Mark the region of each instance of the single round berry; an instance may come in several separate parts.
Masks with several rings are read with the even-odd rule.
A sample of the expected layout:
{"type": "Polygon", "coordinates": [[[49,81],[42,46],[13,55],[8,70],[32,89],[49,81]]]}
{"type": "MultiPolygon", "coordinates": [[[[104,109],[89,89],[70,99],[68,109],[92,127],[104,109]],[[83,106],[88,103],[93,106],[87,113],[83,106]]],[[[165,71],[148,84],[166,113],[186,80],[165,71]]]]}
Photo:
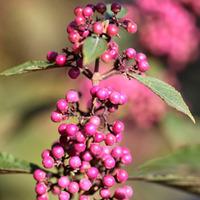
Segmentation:
{"type": "Polygon", "coordinates": [[[67,124],[63,123],[61,124],[60,124],[58,128],[58,133],[59,131],[60,135],[64,135],[66,132],[66,130],[67,124]]]}
{"type": "Polygon", "coordinates": [[[101,2],[96,5],[96,9],[99,13],[104,14],[106,10],[107,9],[105,4],[101,2]]]}
{"type": "Polygon", "coordinates": [[[110,187],[114,186],[115,182],[115,178],[111,175],[105,175],[103,178],[103,185],[106,187],[110,187]]]}
{"type": "Polygon", "coordinates": [[[114,2],[113,4],[112,2],[111,8],[112,12],[116,14],[120,12],[122,7],[120,3],[114,2]]]}
{"type": "Polygon", "coordinates": [[[112,156],[108,156],[104,161],[104,165],[106,169],[113,169],[114,168],[116,164],[115,160],[112,156]]]}
{"type": "Polygon", "coordinates": [[[118,34],[118,30],[119,30],[117,26],[114,24],[109,24],[107,30],[107,34],[111,37],[116,36],[118,34]]]}
{"type": "Polygon", "coordinates": [[[68,36],[69,41],[72,43],[76,43],[80,40],[80,36],[78,32],[76,31],[72,31],[74,32],[70,32],[68,36]]]}
{"type": "Polygon", "coordinates": [[[78,8],[77,6],[74,10],[74,14],[77,16],[82,16],[83,14],[83,8],[78,6],[78,8]]]}
{"type": "Polygon", "coordinates": [[[78,183],[73,181],[72,183],[71,181],[68,187],[68,191],[72,194],[74,194],[78,192],[79,190],[79,184],[78,183]]]}
{"type": "Polygon", "coordinates": [[[109,133],[106,135],[105,142],[105,144],[109,146],[111,146],[115,144],[116,142],[116,138],[113,134],[109,133]]]}
{"type": "Polygon", "coordinates": [[[126,154],[122,156],[121,161],[123,164],[127,165],[132,163],[132,157],[130,153],[128,154],[126,154]]]}
{"type": "Polygon", "coordinates": [[[118,159],[122,157],[123,153],[122,148],[118,146],[119,147],[116,147],[112,150],[111,155],[116,159],[118,159]]]}
{"type": "Polygon", "coordinates": [[[123,183],[127,181],[128,177],[128,174],[126,170],[122,169],[117,169],[116,174],[116,178],[119,183],[123,183]]]}
{"type": "Polygon", "coordinates": [[[144,61],[140,61],[138,64],[138,67],[139,71],[144,72],[148,71],[150,67],[149,63],[147,61],[143,60],[144,61]]]}
{"type": "Polygon", "coordinates": [[[101,56],[101,60],[106,63],[110,62],[112,59],[111,55],[110,55],[109,51],[105,51],[101,56]]]}
{"type": "Polygon", "coordinates": [[[88,18],[92,16],[93,14],[93,9],[92,8],[88,6],[89,7],[85,7],[83,10],[83,14],[85,18],[88,18]]]}
{"type": "Polygon", "coordinates": [[[122,142],[123,138],[123,134],[122,133],[118,133],[117,135],[116,133],[116,142],[118,143],[122,142]]]}
{"type": "Polygon", "coordinates": [[[51,119],[52,121],[57,123],[62,121],[63,119],[63,117],[62,113],[61,113],[57,111],[53,111],[51,114],[51,119]]]}
{"type": "Polygon", "coordinates": [[[137,53],[135,57],[135,60],[139,63],[143,61],[147,61],[147,56],[143,53],[137,53]]]}
{"type": "Polygon", "coordinates": [[[43,159],[50,156],[51,152],[49,149],[45,149],[42,153],[41,155],[42,159],[43,159]]]}
{"type": "Polygon", "coordinates": [[[131,48],[127,48],[129,49],[126,49],[125,53],[127,58],[130,59],[131,59],[135,58],[136,54],[136,53],[135,49],[131,48]]]}
{"type": "Polygon", "coordinates": [[[74,156],[69,159],[69,163],[70,167],[74,169],[78,169],[81,165],[81,160],[79,156],[74,156]]]}
{"type": "Polygon", "coordinates": [[[80,143],[84,143],[86,140],[86,139],[82,132],[78,131],[76,134],[76,141],[80,143]]]}
{"type": "Polygon", "coordinates": [[[130,186],[124,186],[123,189],[125,190],[126,196],[127,198],[131,198],[132,197],[134,193],[132,187],[130,186]]]}
{"type": "Polygon", "coordinates": [[[126,190],[123,188],[119,188],[115,190],[114,197],[119,200],[127,199],[126,198],[126,190]]]}
{"type": "Polygon", "coordinates": [[[68,186],[70,182],[69,178],[67,176],[63,176],[59,178],[58,181],[58,186],[62,188],[66,188],[68,186]]]}
{"type": "Polygon", "coordinates": [[[94,13],[96,9],[94,4],[87,4],[86,7],[88,7],[92,8],[92,9],[94,13]]]}
{"type": "Polygon", "coordinates": [[[93,158],[90,152],[88,151],[84,152],[84,154],[82,156],[82,158],[83,160],[88,162],[92,160],[93,158]]]}
{"type": "Polygon", "coordinates": [[[38,195],[37,197],[37,200],[49,200],[48,194],[46,193],[42,195],[38,195]]]}
{"type": "Polygon", "coordinates": [[[120,97],[119,104],[122,105],[126,104],[128,100],[127,97],[128,96],[124,94],[120,94],[120,97]]]}
{"type": "Polygon", "coordinates": [[[80,168],[80,172],[84,173],[91,167],[90,163],[86,161],[82,161],[81,167],[80,168]]]}
{"type": "Polygon", "coordinates": [[[98,90],[96,94],[97,98],[100,100],[107,100],[109,96],[108,90],[106,88],[102,88],[98,90]]]}
{"type": "Polygon", "coordinates": [[[35,169],[33,176],[36,181],[41,182],[45,180],[46,178],[46,174],[43,170],[37,169],[36,171],[35,169]]]}
{"type": "Polygon", "coordinates": [[[98,177],[99,173],[99,171],[96,167],[92,167],[88,169],[86,173],[89,179],[94,180],[98,177]]]}
{"type": "Polygon", "coordinates": [[[94,136],[94,142],[101,143],[103,140],[104,142],[105,137],[104,133],[98,132],[96,132],[94,136]]]}
{"type": "Polygon", "coordinates": [[[66,55],[62,54],[61,54],[57,56],[56,59],[56,64],[59,66],[64,66],[66,63],[67,59],[66,55]]]}
{"type": "Polygon", "coordinates": [[[114,91],[110,94],[109,98],[110,102],[115,105],[119,104],[120,100],[120,93],[115,91],[114,91]]]}
{"type": "Polygon", "coordinates": [[[112,129],[114,133],[114,134],[118,134],[123,132],[124,130],[124,123],[118,120],[114,122],[112,129]]]}
{"type": "Polygon", "coordinates": [[[111,191],[110,193],[109,189],[101,189],[100,192],[100,196],[104,199],[109,199],[111,196],[111,191]]]}
{"type": "Polygon", "coordinates": [[[80,73],[80,72],[79,68],[71,68],[68,73],[69,77],[72,79],[77,79],[79,77],[80,73]]]}
{"type": "Polygon", "coordinates": [[[58,110],[63,113],[64,111],[65,113],[68,109],[68,104],[66,100],[64,99],[59,99],[57,102],[57,110],[58,110]]]}
{"type": "Polygon", "coordinates": [[[77,133],[79,129],[77,125],[73,124],[67,124],[66,128],[66,132],[67,136],[74,137],[76,136],[76,132],[77,133]]]}
{"type": "Polygon", "coordinates": [[[97,86],[93,86],[90,90],[90,93],[92,96],[96,96],[97,91],[100,89],[100,86],[96,85],[97,86]]]}
{"type": "Polygon", "coordinates": [[[67,192],[66,191],[62,191],[59,195],[59,200],[70,200],[70,194],[67,192]]]}
{"type": "Polygon", "coordinates": [[[133,34],[137,32],[137,24],[133,22],[128,22],[127,29],[128,32],[133,34]]]}
{"type": "Polygon", "coordinates": [[[78,26],[83,25],[84,25],[86,21],[84,17],[82,16],[77,16],[75,19],[75,21],[78,26]]]}
{"type": "Polygon", "coordinates": [[[104,28],[102,23],[100,22],[95,22],[93,25],[93,31],[94,33],[99,35],[103,33],[104,28]]]}
{"type": "Polygon", "coordinates": [[[79,101],[79,96],[78,92],[75,91],[75,90],[71,90],[67,92],[66,97],[67,102],[74,103],[75,103],[79,101]]]}
{"type": "Polygon", "coordinates": [[[65,154],[64,150],[62,146],[54,146],[52,149],[52,154],[55,159],[61,159],[65,154]]]}
{"type": "Polygon", "coordinates": [[[90,189],[92,185],[91,181],[85,178],[84,178],[80,180],[79,185],[80,189],[84,191],[86,191],[90,190],[90,189]]]}
{"type": "Polygon", "coordinates": [[[42,195],[46,193],[47,191],[47,186],[43,183],[37,183],[35,188],[35,192],[39,195],[42,195]]]}
{"type": "Polygon", "coordinates": [[[90,153],[91,151],[92,155],[97,156],[101,155],[102,151],[102,147],[97,143],[92,143],[90,146],[90,153]]]}
{"type": "Polygon", "coordinates": [[[91,136],[95,134],[97,130],[97,126],[90,122],[89,122],[85,124],[84,129],[86,136],[91,136]]]}
{"type": "Polygon", "coordinates": [[[100,125],[101,121],[99,117],[97,116],[92,116],[89,121],[91,123],[98,127],[100,125]]]}
{"type": "Polygon", "coordinates": [[[54,160],[50,155],[49,157],[45,157],[42,161],[43,166],[48,169],[55,167],[54,166],[54,160]]]}
{"type": "Polygon", "coordinates": [[[117,60],[118,54],[118,50],[112,49],[108,51],[110,55],[111,58],[115,60],[116,58],[117,60]]]}
{"type": "Polygon", "coordinates": [[[47,54],[47,60],[50,62],[55,62],[56,58],[58,55],[58,53],[53,51],[49,51],[47,54]]]}
{"type": "Polygon", "coordinates": [[[85,151],[86,147],[86,144],[82,143],[76,143],[78,144],[74,144],[74,148],[76,152],[76,153],[80,153],[85,151]]]}

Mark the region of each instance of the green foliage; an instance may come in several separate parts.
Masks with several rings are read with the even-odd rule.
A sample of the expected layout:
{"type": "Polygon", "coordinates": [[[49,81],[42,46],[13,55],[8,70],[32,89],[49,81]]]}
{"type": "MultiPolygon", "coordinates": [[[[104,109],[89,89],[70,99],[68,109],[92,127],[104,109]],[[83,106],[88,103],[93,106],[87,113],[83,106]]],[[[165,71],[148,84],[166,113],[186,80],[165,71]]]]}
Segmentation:
{"type": "Polygon", "coordinates": [[[97,36],[92,36],[90,37],[89,37],[84,41],[83,50],[84,59],[83,60],[84,65],[85,65],[89,64],[97,59],[100,55],[104,53],[104,52],[107,48],[107,41],[104,39],[97,36]]]}
{"type": "Polygon", "coordinates": [[[6,70],[1,73],[0,74],[0,75],[9,76],[14,75],[21,74],[33,71],[44,70],[49,68],[53,68],[54,66],[55,65],[46,61],[29,61],[27,62],[26,62],[22,64],[18,65],[6,70]]]}
{"type": "Polygon", "coordinates": [[[6,153],[0,153],[0,174],[18,173],[31,173],[35,170],[33,169],[40,168],[37,165],[30,163],[26,161],[15,158],[13,155],[6,153]]]}
{"type": "Polygon", "coordinates": [[[131,77],[136,79],[140,82],[146,86],[151,90],[163,100],[170,106],[176,109],[181,112],[190,117],[190,118],[195,124],[195,120],[190,111],[188,107],[184,101],[180,93],[174,88],[168,84],[162,81],[152,77],[138,75],[131,73],[133,74],[127,74],[131,77]]]}
{"type": "MultiPolygon", "coordinates": [[[[127,13],[127,9],[124,7],[123,6],[121,10],[116,16],[117,18],[121,18],[125,17],[127,13]]],[[[106,14],[108,18],[112,17],[114,15],[112,11],[111,10],[111,4],[107,4],[107,9],[106,14]]]]}
{"type": "Polygon", "coordinates": [[[193,193],[200,195],[200,176],[192,175],[188,176],[187,174],[193,172],[193,174],[200,174],[200,159],[199,155],[200,151],[200,145],[195,145],[193,146],[185,147],[178,150],[166,156],[155,159],[148,161],[139,167],[139,169],[134,175],[131,179],[132,180],[142,181],[159,184],[170,187],[182,190],[186,192],[193,193]]]}

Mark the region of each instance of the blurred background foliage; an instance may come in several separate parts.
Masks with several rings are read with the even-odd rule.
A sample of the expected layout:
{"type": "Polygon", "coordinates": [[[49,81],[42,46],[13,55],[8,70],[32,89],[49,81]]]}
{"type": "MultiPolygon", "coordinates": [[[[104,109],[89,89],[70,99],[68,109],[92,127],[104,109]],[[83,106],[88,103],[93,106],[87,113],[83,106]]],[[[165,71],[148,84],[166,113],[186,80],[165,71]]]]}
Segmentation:
{"type": "MultiPolygon", "coordinates": [[[[186,117],[168,108],[160,109],[159,116],[156,120],[152,120],[145,126],[146,121],[140,118],[149,111],[156,110],[157,105],[157,101],[153,103],[148,103],[151,96],[147,95],[143,99],[133,98],[126,112],[120,111],[119,115],[125,119],[127,125],[126,134],[123,143],[130,147],[134,156],[136,165],[148,159],[162,155],[182,146],[194,144],[200,144],[200,131],[199,118],[200,112],[199,95],[200,69],[199,44],[193,53],[197,56],[180,64],[185,66],[176,70],[177,63],[168,62],[169,56],[157,55],[141,42],[142,33],[140,32],[133,37],[122,34],[122,39],[119,40],[121,48],[131,46],[146,52],[150,57],[152,66],[151,75],[161,78],[171,83],[180,90],[188,103],[198,123],[194,126],[186,117]],[[139,110],[134,110],[134,106],[141,105],[145,105],[139,110]],[[133,106],[133,112],[128,112],[133,106]]],[[[79,88],[81,79],[74,81],[68,79],[65,70],[59,69],[42,72],[37,72],[18,76],[0,78],[0,150],[12,153],[16,156],[40,164],[40,154],[43,149],[49,147],[57,137],[56,125],[50,122],[49,115],[57,99],[63,96],[64,92],[70,88],[79,88]]],[[[98,1],[58,0],[45,0],[41,1],[37,0],[19,0],[15,1],[11,0],[1,1],[0,14],[0,69],[1,71],[11,66],[33,59],[45,59],[46,52],[50,50],[59,50],[68,45],[65,28],[72,18],[73,12],[73,8],[77,5],[84,5],[87,3],[95,3],[98,1]]],[[[34,182],[31,176],[27,175],[10,175],[6,176],[0,176],[0,200],[20,199],[21,200],[34,199],[34,182]]],[[[197,198],[180,192],[154,185],[138,183],[133,184],[135,191],[135,200],[150,200],[167,200],[171,199],[182,200],[193,200],[197,198]]],[[[121,1],[128,7],[133,18],[139,22],[139,29],[144,22],[146,15],[145,10],[139,10],[140,0],[137,5],[132,1],[121,1]],[[138,20],[138,16],[145,14],[143,18],[138,20]],[[135,12],[138,6],[139,13],[135,12]]],[[[195,27],[198,32],[195,43],[200,41],[200,33],[198,25],[199,21],[199,13],[195,11],[189,6],[177,0],[179,6],[191,15],[195,20],[195,27]]],[[[141,91],[140,87],[136,87],[134,91],[141,91]]],[[[183,48],[189,48],[183,42],[183,48]]]]}

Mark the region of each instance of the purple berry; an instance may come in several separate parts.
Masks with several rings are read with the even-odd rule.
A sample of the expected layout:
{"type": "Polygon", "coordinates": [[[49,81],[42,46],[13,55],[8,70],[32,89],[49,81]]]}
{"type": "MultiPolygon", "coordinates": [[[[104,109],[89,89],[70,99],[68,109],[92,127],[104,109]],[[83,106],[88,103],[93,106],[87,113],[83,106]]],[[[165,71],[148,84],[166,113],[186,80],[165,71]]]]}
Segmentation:
{"type": "Polygon", "coordinates": [[[84,178],[80,180],[79,185],[80,189],[84,191],[86,191],[90,190],[90,189],[92,185],[91,181],[85,178],[84,178]]]}
{"type": "Polygon", "coordinates": [[[46,193],[47,191],[47,186],[43,183],[37,183],[35,188],[35,192],[39,195],[42,195],[46,193]]]}
{"type": "Polygon", "coordinates": [[[100,192],[100,196],[104,199],[109,199],[111,195],[111,192],[107,189],[101,189],[100,192]]]}
{"type": "Polygon", "coordinates": [[[100,100],[106,100],[108,98],[109,94],[107,89],[106,88],[102,88],[98,90],[96,94],[97,98],[100,100]]]}
{"type": "Polygon", "coordinates": [[[118,169],[116,172],[116,178],[119,183],[123,183],[127,181],[128,177],[128,174],[126,170],[122,169],[118,169]]]}
{"type": "Polygon", "coordinates": [[[114,2],[113,4],[112,2],[111,8],[112,12],[116,14],[120,12],[122,7],[120,3],[114,2]]]}
{"type": "Polygon", "coordinates": [[[90,151],[94,156],[98,156],[101,155],[102,151],[102,147],[97,143],[92,143],[90,146],[90,151]]]}
{"type": "Polygon", "coordinates": [[[69,77],[72,79],[77,79],[79,77],[80,73],[80,72],[79,68],[71,68],[68,73],[69,77]]]}
{"type": "Polygon", "coordinates": [[[75,21],[78,26],[83,25],[84,25],[86,20],[85,19],[83,16],[77,16],[75,19],[75,21]]]}
{"type": "Polygon", "coordinates": [[[99,171],[96,167],[92,167],[88,169],[87,172],[86,172],[89,179],[94,180],[98,177],[99,173],[99,171]]]}
{"type": "Polygon", "coordinates": [[[70,167],[74,169],[78,169],[81,165],[81,160],[79,156],[74,156],[69,159],[69,163],[70,167]]]}
{"type": "Polygon", "coordinates": [[[49,51],[47,54],[47,60],[50,62],[55,62],[56,58],[58,55],[58,53],[53,51],[49,51]]]}
{"type": "Polygon", "coordinates": [[[127,198],[131,198],[132,197],[134,192],[133,191],[132,187],[130,186],[126,186],[122,187],[124,188],[126,195],[127,198]]]}
{"type": "Polygon", "coordinates": [[[100,125],[101,121],[99,117],[97,116],[92,116],[89,121],[91,123],[98,127],[100,125]]]}
{"type": "Polygon", "coordinates": [[[89,122],[85,124],[84,129],[86,136],[91,136],[95,134],[97,130],[97,126],[90,122],[89,122]]]}
{"type": "Polygon", "coordinates": [[[38,195],[37,197],[37,200],[49,200],[48,194],[46,193],[42,195],[38,195]]]}
{"type": "Polygon", "coordinates": [[[115,182],[115,178],[111,175],[105,175],[103,178],[103,185],[106,187],[110,187],[114,186],[115,182]]]}
{"type": "Polygon", "coordinates": [[[52,154],[55,159],[61,159],[65,154],[64,150],[62,146],[54,146],[52,149],[52,154]]]}
{"type": "Polygon", "coordinates": [[[43,159],[50,156],[51,151],[48,149],[47,149],[43,151],[41,155],[41,156],[43,159]]]}
{"type": "Polygon", "coordinates": [[[67,92],[66,97],[67,102],[71,103],[75,103],[79,101],[79,96],[78,92],[74,90],[71,90],[67,92]]]}
{"type": "Polygon", "coordinates": [[[61,99],[57,101],[57,108],[61,113],[62,111],[62,113],[67,111],[68,109],[68,104],[66,100],[65,99],[61,99]]]}
{"type": "Polygon", "coordinates": [[[43,170],[37,169],[36,171],[35,169],[33,176],[36,181],[41,182],[45,180],[46,178],[46,174],[43,170]]]}
{"type": "Polygon", "coordinates": [[[116,142],[116,137],[112,134],[110,133],[106,135],[105,142],[106,145],[111,146],[115,144],[116,142]]]}
{"type": "Polygon", "coordinates": [[[135,49],[131,48],[128,48],[125,53],[128,59],[132,59],[135,58],[136,54],[136,53],[135,49]]]}
{"type": "Polygon", "coordinates": [[[59,131],[60,135],[62,135],[66,134],[66,130],[67,124],[63,124],[65,123],[61,124],[60,124],[58,128],[58,133],[59,131]]]}
{"type": "Polygon", "coordinates": [[[145,60],[141,61],[138,63],[138,67],[139,71],[144,72],[148,71],[150,67],[149,63],[145,60]]]}
{"type": "Polygon", "coordinates": [[[93,158],[90,152],[88,151],[84,152],[84,154],[82,156],[82,158],[83,160],[88,162],[92,160],[93,158]]]}
{"type": "Polygon", "coordinates": [[[79,153],[84,152],[86,148],[86,144],[82,143],[78,143],[74,145],[74,148],[77,153],[79,153]]]}
{"type": "Polygon", "coordinates": [[[76,136],[76,132],[77,133],[79,129],[77,125],[73,124],[67,124],[66,128],[66,132],[67,136],[74,137],[76,136]]]}
{"type": "Polygon", "coordinates": [[[79,190],[79,184],[78,183],[73,181],[72,183],[71,181],[68,187],[68,191],[72,194],[74,194],[78,192],[79,190]]]}
{"type": "Polygon", "coordinates": [[[65,65],[67,60],[66,55],[62,54],[61,54],[57,56],[56,59],[56,64],[59,66],[64,66],[65,65]]]}
{"type": "Polygon", "coordinates": [[[64,188],[65,188],[69,185],[70,181],[68,177],[67,176],[63,176],[58,179],[58,183],[59,187],[64,188]]]}
{"type": "Polygon", "coordinates": [[[54,166],[54,160],[50,155],[49,157],[45,157],[42,161],[43,166],[48,169],[55,167],[54,166]]]}
{"type": "Polygon", "coordinates": [[[128,32],[133,34],[137,32],[137,24],[133,22],[128,22],[127,29],[128,32]]]}
{"type": "Polygon", "coordinates": [[[136,61],[140,63],[142,61],[146,61],[147,60],[147,56],[145,54],[141,53],[137,53],[135,59],[136,61]]]}
{"type": "Polygon", "coordinates": [[[90,200],[90,197],[85,195],[81,195],[79,198],[79,200],[90,200]]]}
{"type": "Polygon", "coordinates": [[[116,159],[118,159],[122,157],[123,153],[122,148],[118,146],[119,147],[116,147],[112,150],[111,155],[116,159]]]}
{"type": "Polygon", "coordinates": [[[88,18],[92,16],[93,14],[93,9],[92,8],[88,6],[89,7],[85,7],[83,10],[83,13],[84,17],[88,18]]]}
{"type": "Polygon", "coordinates": [[[119,104],[120,100],[120,93],[119,93],[115,91],[114,91],[110,94],[109,98],[110,102],[115,105],[119,104]]]}
{"type": "Polygon", "coordinates": [[[123,132],[124,130],[124,123],[118,120],[114,122],[112,129],[115,135],[116,133],[116,135],[123,132]]]}
{"type": "Polygon", "coordinates": [[[59,195],[59,200],[70,200],[70,194],[68,192],[62,191],[59,195]]]}
{"type": "Polygon", "coordinates": [[[74,14],[77,16],[82,16],[83,12],[83,8],[81,7],[76,7],[74,10],[74,14]]]}
{"type": "Polygon", "coordinates": [[[126,190],[123,188],[119,188],[115,190],[114,197],[119,200],[123,200],[126,199],[126,190]]]}
{"type": "Polygon", "coordinates": [[[104,14],[106,10],[107,9],[105,4],[101,2],[96,5],[96,9],[99,13],[104,14]]]}
{"type": "Polygon", "coordinates": [[[127,165],[132,163],[132,157],[130,153],[128,154],[126,154],[122,156],[121,161],[123,164],[127,165]]]}
{"type": "Polygon", "coordinates": [[[101,56],[101,60],[106,63],[110,62],[112,59],[112,58],[109,51],[105,51],[101,56]]]}
{"type": "Polygon", "coordinates": [[[113,169],[114,168],[116,164],[115,160],[112,156],[108,156],[104,161],[104,165],[106,169],[113,169]]]}
{"type": "Polygon", "coordinates": [[[51,114],[51,119],[52,121],[57,123],[62,121],[63,119],[63,117],[62,113],[61,113],[57,111],[53,111],[51,114]]]}
{"type": "Polygon", "coordinates": [[[102,143],[100,142],[104,141],[105,137],[104,133],[98,132],[96,132],[94,136],[94,142],[98,143],[102,143]]]}

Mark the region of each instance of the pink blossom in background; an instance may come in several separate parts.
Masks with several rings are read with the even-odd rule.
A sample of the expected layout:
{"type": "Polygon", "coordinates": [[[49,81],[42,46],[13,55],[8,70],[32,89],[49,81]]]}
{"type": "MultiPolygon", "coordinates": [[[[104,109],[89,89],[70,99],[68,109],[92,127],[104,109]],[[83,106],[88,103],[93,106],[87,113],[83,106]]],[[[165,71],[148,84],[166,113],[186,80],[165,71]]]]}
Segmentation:
{"type": "MultiPolygon", "coordinates": [[[[139,127],[148,128],[155,124],[159,122],[165,114],[166,112],[166,107],[164,103],[152,92],[147,88],[135,80],[128,80],[127,78],[116,75],[106,80],[101,82],[100,86],[106,87],[107,86],[112,87],[113,89],[123,93],[127,95],[129,103],[128,105],[128,109],[126,110],[127,116],[129,119],[133,119],[133,120],[139,127]]],[[[91,84],[89,81],[85,81],[81,83],[81,90],[83,95],[83,99],[87,102],[90,96],[89,93],[85,92],[90,88],[91,84]]]]}
{"type": "Polygon", "coordinates": [[[195,13],[196,14],[200,16],[200,1],[198,0],[177,0],[177,2],[180,2],[192,9],[195,13]]]}
{"type": "Polygon", "coordinates": [[[195,18],[189,11],[185,9],[183,5],[173,0],[137,0],[136,4],[127,6],[129,11],[131,11],[128,17],[134,19],[140,24],[139,35],[142,46],[156,56],[167,56],[169,66],[175,70],[175,71],[180,70],[185,67],[186,64],[191,61],[197,56],[200,40],[200,31],[197,26],[195,18]],[[136,7],[139,11],[139,15],[136,11],[136,7]]]}

